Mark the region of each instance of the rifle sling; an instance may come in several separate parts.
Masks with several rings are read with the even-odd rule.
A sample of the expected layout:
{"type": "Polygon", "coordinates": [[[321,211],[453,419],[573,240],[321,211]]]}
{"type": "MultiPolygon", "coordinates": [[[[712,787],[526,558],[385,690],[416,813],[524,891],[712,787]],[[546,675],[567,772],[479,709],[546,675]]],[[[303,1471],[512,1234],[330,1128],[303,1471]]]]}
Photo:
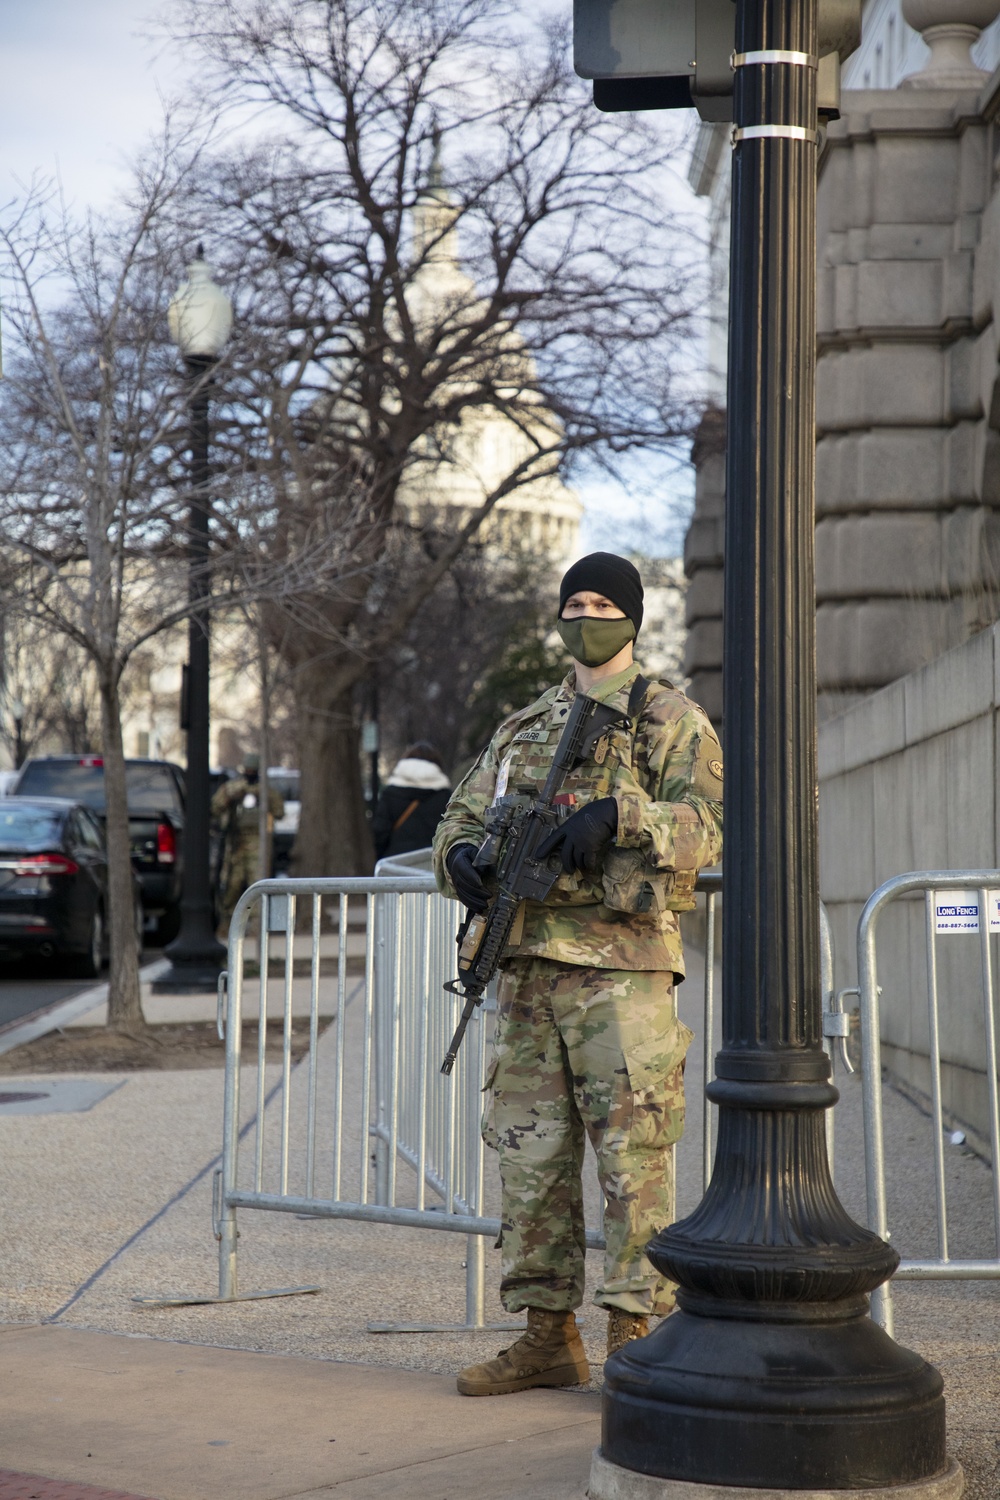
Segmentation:
{"type": "Polygon", "coordinates": [[[639,672],[632,685],[628,700],[626,712],[630,720],[635,724],[638,720],[645,705],[645,698],[652,684],[639,672]]]}

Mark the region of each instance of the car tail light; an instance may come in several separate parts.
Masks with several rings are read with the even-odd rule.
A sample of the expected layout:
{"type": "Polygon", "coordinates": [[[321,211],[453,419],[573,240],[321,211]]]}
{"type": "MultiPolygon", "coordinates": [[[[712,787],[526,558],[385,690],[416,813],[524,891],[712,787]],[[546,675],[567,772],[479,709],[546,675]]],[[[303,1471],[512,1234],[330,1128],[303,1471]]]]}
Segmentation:
{"type": "Polygon", "coordinates": [[[72,875],[78,873],[80,867],[73,860],[59,853],[48,853],[19,857],[14,872],[17,876],[32,875],[72,875]]]}
{"type": "Polygon", "coordinates": [[[102,757],[96,756],[87,756],[80,758],[78,764],[84,767],[93,768],[103,768],[104,762],[102,757]]]}
{"type": "Polygon", "coordinates": [[[157,861],[162,864],[173,864],[176,859],[176,837],[174,827],[169,822],[160,822],[157,827],[157,861]]]}

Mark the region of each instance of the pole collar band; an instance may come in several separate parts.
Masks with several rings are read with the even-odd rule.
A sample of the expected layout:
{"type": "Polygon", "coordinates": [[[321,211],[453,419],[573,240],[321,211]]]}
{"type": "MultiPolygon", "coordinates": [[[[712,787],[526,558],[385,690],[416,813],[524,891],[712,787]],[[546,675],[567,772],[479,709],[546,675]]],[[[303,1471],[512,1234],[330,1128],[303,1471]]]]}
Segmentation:
{"type": "Polygon", "coordinates": [[[745,140],[781,138],[816,144],[818,139],[818,131],[799,126],[776,124],[765,124],[734,128],[732,135],[732,143],[733,147],[745,140]]]}
{"type": "Polygon", "coordinates": [[[818,57],[801,51],[773,49],[765,49],[731,54],[730,62],[733,69],[749,65],[762,65],[781,64],[818,69],[818,57]]]}

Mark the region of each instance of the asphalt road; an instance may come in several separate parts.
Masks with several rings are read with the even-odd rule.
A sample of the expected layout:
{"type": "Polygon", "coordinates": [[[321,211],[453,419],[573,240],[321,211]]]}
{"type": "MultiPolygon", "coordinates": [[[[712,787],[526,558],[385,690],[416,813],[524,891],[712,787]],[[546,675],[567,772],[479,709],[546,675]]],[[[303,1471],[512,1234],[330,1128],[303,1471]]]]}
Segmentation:
{"type": "MultiPolygon", "coordinates": [[[[0,959],[0,1028],[94,987],[101,979],[71,979],[60,977],[54,964],[36,960],[0,959]]],[[[144,950],[141,960],[144,965],[159,956],[159,951],[144,950]]],[[[106,966],[101,978],[107,979],[106,966]]]]}

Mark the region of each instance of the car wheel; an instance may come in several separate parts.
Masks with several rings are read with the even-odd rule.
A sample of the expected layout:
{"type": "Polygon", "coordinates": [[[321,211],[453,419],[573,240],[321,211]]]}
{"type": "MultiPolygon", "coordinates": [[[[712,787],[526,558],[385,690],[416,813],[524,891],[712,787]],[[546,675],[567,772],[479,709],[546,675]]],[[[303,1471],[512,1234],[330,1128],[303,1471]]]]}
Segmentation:
{"type": "Polygon", "coordinates": [[[104,925],[102,908],[97,905],[92,918],[88,947],[85,953],[73,956],[67,963],[66,968],[74,977],[87,978],[96,978],[100,976],[104,954],[104,925]]]}

